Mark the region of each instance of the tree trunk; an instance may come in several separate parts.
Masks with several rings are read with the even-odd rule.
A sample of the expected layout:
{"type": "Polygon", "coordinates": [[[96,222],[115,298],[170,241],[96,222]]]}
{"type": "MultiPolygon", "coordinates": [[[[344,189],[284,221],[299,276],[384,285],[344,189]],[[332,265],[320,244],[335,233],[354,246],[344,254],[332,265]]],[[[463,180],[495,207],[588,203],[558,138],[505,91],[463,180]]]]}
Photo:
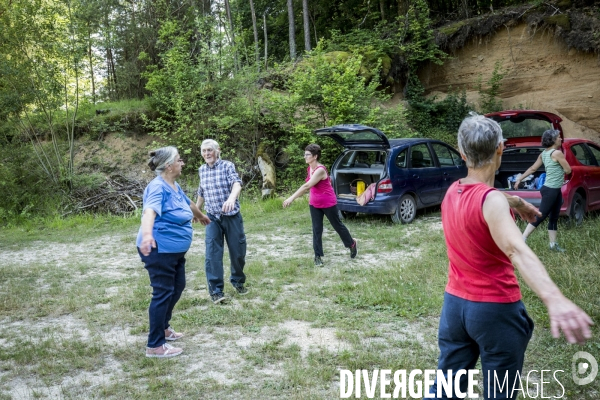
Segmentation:
{"type": "Polygon", "coordinates": [[[468,1],[466,0],[462,0],[461,2],[462,14],[465,19],[467,19],[469,18],[469,14],[468,1]]]}
{"type": "Polygon", "coordinates": [[[229,0],[225,0],[224,2],[227,16],[230,27],[231,33],[231,44],[234,49],[234,67],[237,72],[238,69],[238,55],[236,46],[235,41],[234,28],[232,16],[231,17],[231,12],[229,0]]]}
{"type": "Polygon", "coordinates": [[[87,40],[88,44],[88,54],[90,73],[92,89],[92,100],[93,104],[96,104],[95,83],[94,71],[93,64],[92,48],[91,41],[91,29],[88,20],[87,28],[89,29],[87,30],[88,36],[87,40]]]}
{"type": "Polygon", "coordinates": [[[112,50],[109,46],[107,49],[106,47],[107,57],[107,71],[109,86],[110,90],[108,91],[111,92],[112,90],[113,100],[117,100],[119,97],[117,93],[117,78],[115,68],[114,60],[112,50]]]}
{"type": "Polygon", "coordinates": [[[257,72],[260,72],[260,65],[259,44],[258,39],[257,24],[256,17],[253,0],[250,0],[251,15],[252,19],[254,37],[255,45],[255,61],[257,69],[257,72]]]}
{"type": "Polygon", "coordinates": [[[318,46],[318,38],[315,21],[314,16],[315,15],[309,14],[309,16],[312,20],[313,30],[314,33],[315,47],[318,46]]]}
{"type": "Polygon", "coordinates": [[[310,35],[310,25],[308,5],[308,0],[304,0],[302,1],[303,7],[303,22],[304,38],[305,48],[306,52],[311,50],[310,35]]]}
{"type": "Polygon", "coordinates": [[[398,14],[399,16],[403,16],[408,12],[409,4],[409,0],[397,0],[398,8],[398,14]]]}
{"type": "Polygon", "coordinates": [[[265,72],[268,68],[268,43],[267,28],[266,17],[266,13],[264,13],[263,16],[263,20],[264,40],[264,54],[265,72]]]}
{"type": "Polygon", "coordinates": [[[276,186],[275,185],[276,181],[276,177],[275,168],[269,156],[265,153],[261,153],[258,157],[258,165],[261,172],[262,180],[262,199],[272,197],[275,193],[276,186]]]}
{"type": "Polygon", "coordinates": [[[295,30],[294,13],[293,8],[293,4],[292,0],[287,0],[288,15],[289,25],[289,40],[290,56],[291,60],[295,60],[296,58],[295,30]]]}
{"type": "Polygon", "coordinates": [[[385,0],[380,0],[379,3],[380,6],[381,20],[384,21],[386,20],[385,9],[385,0]]]}

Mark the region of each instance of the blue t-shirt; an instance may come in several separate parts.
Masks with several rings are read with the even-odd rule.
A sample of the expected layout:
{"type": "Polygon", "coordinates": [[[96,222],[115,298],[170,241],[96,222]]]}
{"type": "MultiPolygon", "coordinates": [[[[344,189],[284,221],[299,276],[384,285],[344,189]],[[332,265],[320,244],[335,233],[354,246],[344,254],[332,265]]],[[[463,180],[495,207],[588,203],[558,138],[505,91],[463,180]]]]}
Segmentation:
{"type": "MultiPolygon", "coordinates": [[[[175,253],[186,252],[191,245],[193,232],[191,222],[194,217],[189,205],[191,201],[185,194],[179,185],[176,182],[177,192],[160,176],[158,176],[149,183],[144,192],[143,199],[143,210],[150,209],[154,210],[157,215],[154,224],[152,233],[157,245],[159,253],[175,253]]],[[[140,247],[142,240],[142,232],[140,226],[136,242],[137,247],[140,247]]]]}

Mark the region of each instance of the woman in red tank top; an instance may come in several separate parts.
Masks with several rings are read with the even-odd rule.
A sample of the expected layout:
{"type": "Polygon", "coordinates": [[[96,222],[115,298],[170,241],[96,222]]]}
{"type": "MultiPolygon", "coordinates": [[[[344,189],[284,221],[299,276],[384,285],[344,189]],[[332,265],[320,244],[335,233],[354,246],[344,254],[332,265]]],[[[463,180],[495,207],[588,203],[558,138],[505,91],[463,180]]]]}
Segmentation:
{"type": "MultiPolygon", "coordinates": [[[[495,398],[515,399],[519,392],[519,377],[522,369],[525,351],[533,330],[533,322],[529,317],[521,300],[520,288],[513,267],[518,269],[524,280],[543,301],[547,307],[552,335],[557,339],[562,331],[570,343],[583,342],[592,336],[589,326],[593,323],[587,314],[564,296],[550,278],[541,262],[523,240],[512,214],[506,196],[493,188],[495,173],[500,166],[504,145],[501,128],[497,122],[479,115],[465,118],[458,130],[458,143],[461,155],[468,167],[468,176],[450,185],[442,204],[442,221],[449,261],[448,278],[440,320],[438,338],[440,350],[438,369],[444,372],[473,369],[480,357],[484,384],[484,399],[495,398]],[[487,379],[495,376],[509,379],[505,388],[496,387],[493,379],[487,379]]],[[[425,390],[436,398],[446,398],[437,383],[425,390]]],[[[460,390],[465,393],[468,382],[463,375],[460,380],[460,390]]],[[[453,376],[445,379],[455,381],[453,376]]]]}
{"type": "Polygon", "coordinates": [[[340,220],[337,205],[337,198],[331,184],[326,167],[319,162],[321,155],[321,149],[319,145],[315,144],[310,144],[305,148],[304,159],[308,165],[306,181],[295,193],[283,202],[283,207],[286,208],[297,198],[303,195],[306,191],[310,190],[309,205],[313,230],[313,247],[315,256],[314,261],[315,266],[323,267],[322,257],[324,256],[322,242],[323,223],[324,215],[329,220],[332,226],[339,235],[345,247],[350,248],[350,257],[355,258],[357,254],[356,240],[353,239],[345,225],[340,220]]]}

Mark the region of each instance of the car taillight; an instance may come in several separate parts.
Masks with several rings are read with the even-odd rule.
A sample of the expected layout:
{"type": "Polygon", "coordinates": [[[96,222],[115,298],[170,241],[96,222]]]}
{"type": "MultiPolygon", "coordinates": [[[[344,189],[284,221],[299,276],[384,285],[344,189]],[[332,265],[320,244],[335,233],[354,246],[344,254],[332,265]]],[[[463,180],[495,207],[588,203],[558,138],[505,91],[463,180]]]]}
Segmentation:
{"type": "Polygon", "coordinates": [[[390,193],[392,190],[392,183],[390,179],[385,179],[381,181],[380,180],[377,190],[378,193],[390,193]]]}

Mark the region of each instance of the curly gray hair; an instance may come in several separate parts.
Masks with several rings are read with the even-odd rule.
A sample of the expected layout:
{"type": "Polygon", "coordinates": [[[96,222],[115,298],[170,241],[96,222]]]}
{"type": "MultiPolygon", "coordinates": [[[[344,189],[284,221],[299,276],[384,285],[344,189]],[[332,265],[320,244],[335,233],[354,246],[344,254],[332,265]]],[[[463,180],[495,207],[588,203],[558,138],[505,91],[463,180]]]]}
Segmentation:
{"type": "Polygon", "coordinates": [[[541,143],[543,147],[548,147],[553,146],[556,141],[556,140],[560,133],[560,131],[552,129],[550,129],[545,131],[542,135],[541,143]]]}

